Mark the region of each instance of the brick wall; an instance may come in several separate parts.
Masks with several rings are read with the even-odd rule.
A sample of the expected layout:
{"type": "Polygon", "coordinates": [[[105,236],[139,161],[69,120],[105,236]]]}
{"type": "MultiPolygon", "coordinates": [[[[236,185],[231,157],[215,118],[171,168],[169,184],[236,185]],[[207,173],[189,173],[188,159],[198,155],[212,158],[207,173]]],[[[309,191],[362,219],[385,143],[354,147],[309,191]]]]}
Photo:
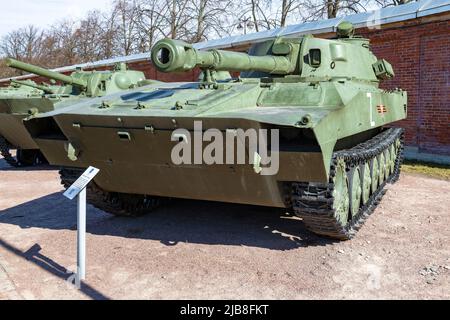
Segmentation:
{"type": "Polygon", "coordinates": [[[391,89],[397,87],[404,89],[408,92],[408,118],[397,124],[406,128],[406,143],[410,146],[418,147],[420,152],[450,155],[450,20],[442,21],[423,21],[418,19],[410,21],[399,26],[377,30],[363,30],[358,32],[371,39],[372,49],[378,57],[386,59],[393,65],[396,76],[391,80],[383,82],[382,87],[391,89]]]}
{"type": "Polygon", "coordinates": [[[199,70],[194,70],[190,72],[172,73],[165,73],[157,71],[152,65],[150,61],[140,61],[136,62],[128,63],[129,69],[139,70],[144,72],[147,78],[152,79],[168,82],[181,81],[179,82],[188,81],[196,81],[198,77],[199,70]]]}
{"type": "MultiPolygon", "coordinates": [[[[382,29],[359,29],[357,33],[371,39],[372,49],[378,57],[386,59],[393,65],[396,76],[391,80],[383,82],[382,87],[388,89],[398,87],[404,89],[408,92],[408,118],[397,123],[406,129],[406,145],[419,148],[419,152],[450,155],[450,22],[448,14],[445,16],[416,19],[389,25],[384,25],[382,29]]],[[[129,63],[129,68],[144,71],[148,78],[164,81],[195,81],[199,73],[198,69],[191,72],[170,74],[158,72],[148,60],[129,63]]],[[[333,36],[330,34],[317,35],[327,37],[333,36]]]]}

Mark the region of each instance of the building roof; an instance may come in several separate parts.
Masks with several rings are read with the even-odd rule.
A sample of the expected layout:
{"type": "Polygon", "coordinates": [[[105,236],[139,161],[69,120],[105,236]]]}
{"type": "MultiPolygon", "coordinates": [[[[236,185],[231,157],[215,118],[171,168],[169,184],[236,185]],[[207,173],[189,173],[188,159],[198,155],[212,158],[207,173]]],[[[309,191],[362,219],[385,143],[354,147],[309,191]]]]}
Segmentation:
{"type": "MultiPolygon", "coordinates": [[[[419,0],[419,1],[397,6],[393,6],[371,11],[330,19],[291,25],[284,27],[253,33],[228,37],[196,43],[193,46],[198,49],[223,49],[243,46],[254,43],[272,39],[278,36],[291,37],[297,37],[306,34],[319,34],[335,32],[338,25],[341,21],[348,21],[354,24],[355,28],[363,28],[361,27],[376,28],[385,24],[403,21],[450,11],[450,0],[419,0]]],[[[53,69],[53,71],[62,72],[69,72],[78,68],[90,69],[109,66],[119,62],[127,62],[144,61],[150,59],[150,52],[135,54],[68,66],[53,69]]],[[[15,77],[15,79],[24,78],[30,78],[30,75],[15,77]]],[[[0,82],[8,81],[10,79],[1,79],[0,82]]]]}

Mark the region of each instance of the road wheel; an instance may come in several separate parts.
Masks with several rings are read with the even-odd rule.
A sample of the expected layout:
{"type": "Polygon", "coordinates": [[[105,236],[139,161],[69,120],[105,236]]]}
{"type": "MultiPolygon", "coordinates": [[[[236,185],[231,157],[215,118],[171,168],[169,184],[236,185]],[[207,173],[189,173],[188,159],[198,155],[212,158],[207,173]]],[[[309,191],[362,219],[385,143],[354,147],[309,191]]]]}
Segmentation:
{"type": "Polygon", "coordinates": [[[349,171],[348,178],[349,183],[350,205],[350,210],[351,218],[354,218],[357,214],[359,210],[361,202],[362,195],[362,191],[360,175],[360,171],[359,167],[354,167],[349,171]]]}
{"type": "Polygon", "coordinates": [[[333,178],[334,187],[333,194],[333,208],[335,213],[335,217],[338,222],[343,226],[347,225],[349,218],[349,193],[348,180],[345,168],[345,163],[343,159],[339,159],[336,166],[336,170],[335,175],[333,178]]]}
{"type": "Polygon", "coordinates": [[[377,190],[379,179],[379,163],[377,157],[375,157],[370,161],[371,179],[371,193],[373,193],[377,190]]]}

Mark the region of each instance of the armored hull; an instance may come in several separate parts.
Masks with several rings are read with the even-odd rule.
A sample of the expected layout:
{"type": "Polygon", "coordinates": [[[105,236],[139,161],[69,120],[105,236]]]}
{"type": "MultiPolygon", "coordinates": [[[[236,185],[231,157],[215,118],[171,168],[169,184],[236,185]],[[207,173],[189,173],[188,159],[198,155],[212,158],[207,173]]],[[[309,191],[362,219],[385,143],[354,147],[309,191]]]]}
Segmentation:
{"type": "Polygon", "coordinates": [[[18,97],[4,98],[0,97],[0,135],[4,137],[9,143],[19,149],[38,149],[38,147],[25,128],[22,120],[29,116],[30,110],[39,110],[39,112],[43,113],[54,110],[59,105],[63,106],[64,102],[71,103],[69,97],[59,96],[50,97],[38,96],[34,97],[18,97]]]}
{"type": "MultiPolygon", "coordinates": [[[[7,162],[12,166],[25,165],[32,165],[38,158],[39,153],[32,151],[20,151],[25,149],[30,150],[38,148],[23,125],[22,121],[28,114],[29,107],[20,106],[15,104],[15,101],[32,101],[33,108],[36,103],[40,105],[44,91],[36,88],[37,84],[32,81],[28,80],[20,83],[14,83],[8,87],[0,89],[0,152],[7,162]],[[9,153],[10,148],[18,148],[17,157],[15,158],[9,153]]],[[[48,108],[44,104],[43,108],[49,110],[53,110],[48,108]]]]}
{"type": "Polygon", "coordinates": [[[188,45],[170,40],[157,44],[152,52],[153,63],[162,71],[178,71],[200,66],[204,68],[204,81],[197,83],[178,83],[154,85],[111,95],[102,100],[81,103],[30,119],[26,124],[34,139],[51,163],[66,166],[61,172],[63,183],[67,185],[76,177],[76,167],[97,166],[100,170],[92,186],[91,203],[112,213],[130,215],[143,213],[154,208],[159,197],[199,199],[287,208],[302,218],[310,229],[319,234],[341,239],[351,238],[382,196],[384,184],[397,180],[402,156],[402,129],[385,129],[386,125],[406,117],[407,95],[403,90],[386,91],[377,87],[381,78],[393,73],[387,62],[378,60],[369,50],[368,41],[350,36],[341,39],[326,40],[307,37],[294,41],[278,40],[255,47],[256,56],[221,51],[197,52],[188,45]],[[214,70],[237,70],[251,72],[238,79],[214,81],[214,70]],[[266,152],[259,144],[256,148],[249,142],[253,131],[267,148],[266,152]],[[69,146],[71,162],[60,151],[63,144],[69,146]],[[181,146],[184,152],[175,153],[184,159],[174,159],[174,151],[181,146]],[[50,138],[44,127],[56,128],[50,138]],[[244,158],[237,160],[240,146],[244,152],[244,158]],[[252,71],[262,71],[263,75],[254,75],[252,71]]]}

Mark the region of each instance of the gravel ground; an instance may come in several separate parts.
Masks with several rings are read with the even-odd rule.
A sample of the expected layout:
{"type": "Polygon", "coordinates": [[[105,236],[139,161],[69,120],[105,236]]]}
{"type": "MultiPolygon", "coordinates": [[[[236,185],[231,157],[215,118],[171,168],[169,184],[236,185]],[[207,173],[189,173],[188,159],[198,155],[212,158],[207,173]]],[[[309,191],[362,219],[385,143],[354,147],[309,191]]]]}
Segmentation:
{"type": "Polygon", "coordinates": [[[335,242],[319,238],[305,230],[300,220],[288,216],[281,210],[260,207],[185,200],[174,201],[153,214],[138,218],[116,218],[91,207],[88,208],[87,239],[87,277],[80,290],[70,284],[76,264],[76,203],[63,198],[57,172],[48,168],[39,168],[31,170],[11,169],[0,159],[0,299],[264,299],[363,299],[395,298],[406,299],[450,299],[450,214],[450,182],[403,173],[399,182],[390,187],[381,204],[352,241],[335,242]]]}

